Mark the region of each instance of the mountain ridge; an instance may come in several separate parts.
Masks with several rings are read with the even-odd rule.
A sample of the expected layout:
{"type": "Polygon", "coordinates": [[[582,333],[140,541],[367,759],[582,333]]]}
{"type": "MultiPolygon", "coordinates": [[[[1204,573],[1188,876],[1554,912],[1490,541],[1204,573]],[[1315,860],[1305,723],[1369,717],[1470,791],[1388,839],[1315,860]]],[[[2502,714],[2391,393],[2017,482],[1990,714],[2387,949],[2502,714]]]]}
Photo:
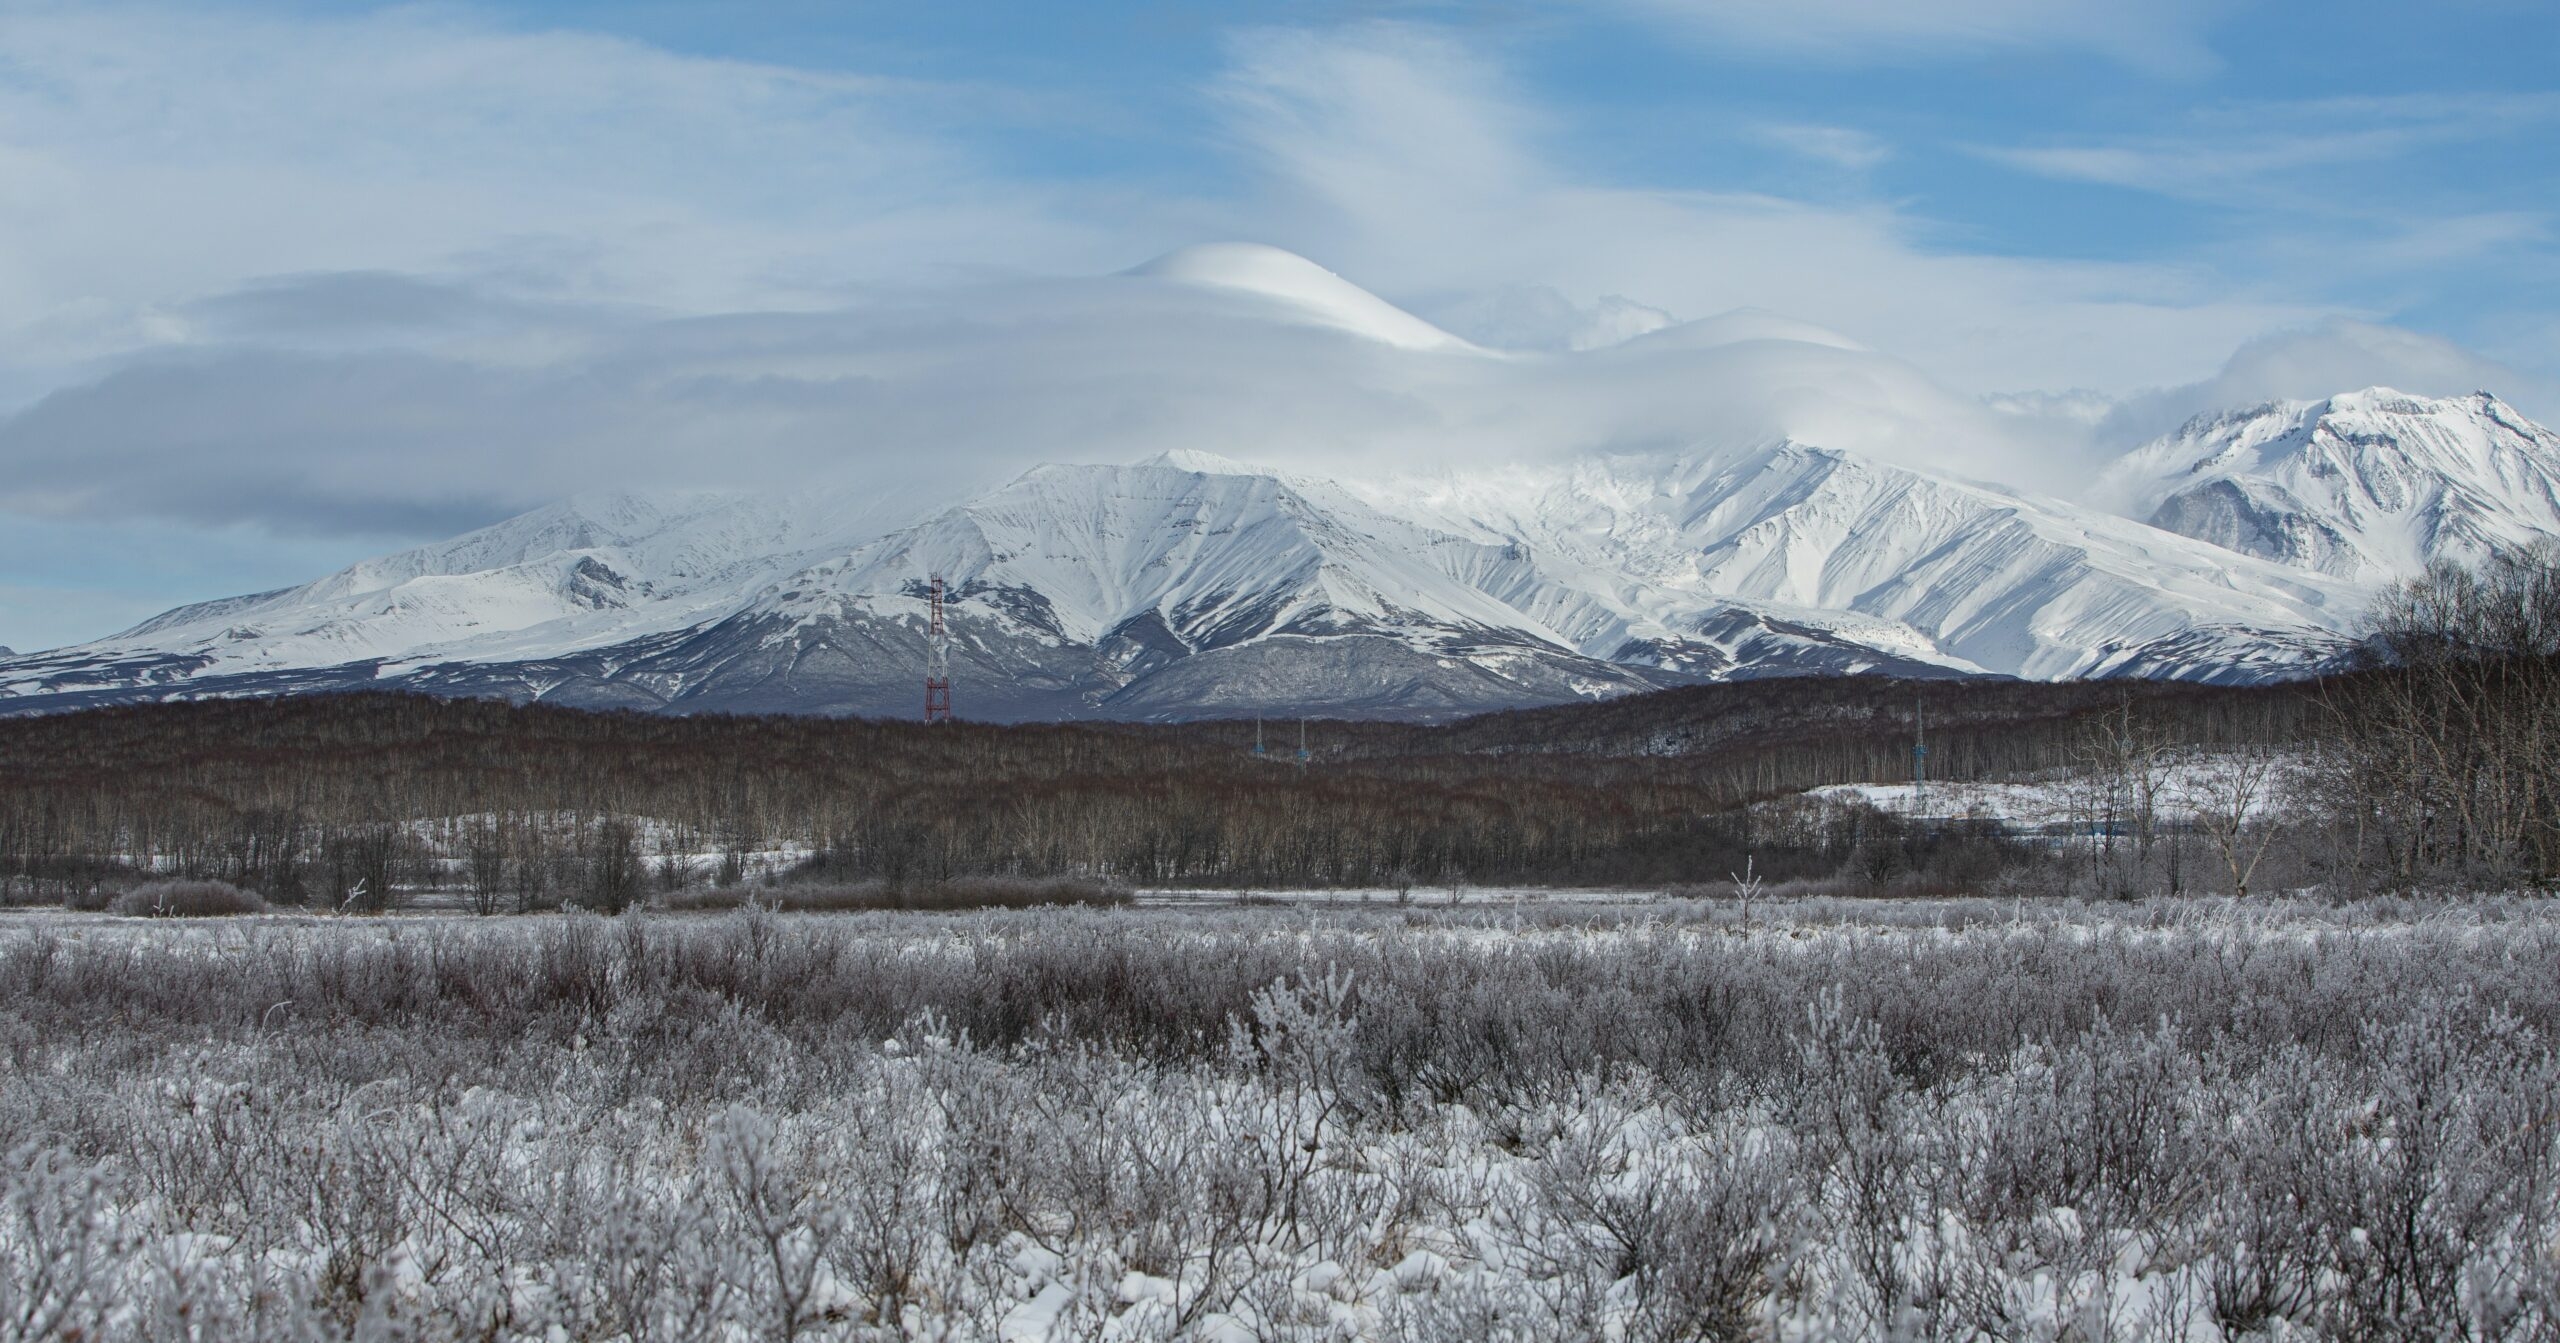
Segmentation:
{"type": "Polygon", "coordinates": [[[2162,528],[2256,556],[2353,579],[2403,577],[2439,560],[2475,564],[2496,550],[2560,532],[2560,435],[2533,423],[2485,390],[2461,397],[2422,397],[2379,386],[2314,401],[2276,401],[2195,418],[2169,435],[2135,450],[2109,470],[2098,488],[2120,500],[2122,511],[2162,528]]]}
{"type": "MultiPolygon", "coordinates": [[[[1570,455],[1318,473],[1257,466],[1190,443],[1127,464],[1052,461],[960,498],[909,489],[582,493],[456,537],[354,564],[303,585],[182,606],[87,645],[0,656],[0,713],[170,697],[273,694],[373,686],[674,712],[729,710],[904,716],[919,700],[930,579],[944,579],[960,711],[988,718],[1159,718],[1268,712],[1431,718],[1785,674],[2269,681],[2331,663],[2377,586],[2426,566],[2560,533],[2560,438],[2488,395],[2427,399],[2380,388],[2204,415],[2121,458],[2077,501],[1967,478],[1942,463],[1989,460],[1966,437],[2003,433],[1904,365],[1833,331],[1745,309],[1560,357],[1585,370],[1709,376],[1726,392],[1690,424],[1680,404],[1650,405],[1570,455]]],[[[1254,244],[1209,244],[1168,254],[1121,276],[1235,317],[1354,343],[1383,376],[1520,375],[1535,400],[1540,357],[1474,346],[1302,257],[1254,244]]]]}
{"type": "Polygon", "coordinates": [[[735,549],[734,535],[804,540],[791,526],[734,527],[737,501],[658,511],[609,536],[548,514],[279,592],[187,607],[98,644],[0,663],[0,687],[17,707],[394,682],[449,693],[658,709],[898,714],[922,662],[925,580],[946,579],[955,676],[990,717],[1175,717],[1271,710],[1431,718],[1719,680],[1790,674],[2009,675],[2045,679],[2097,673],[2254,680],[2318,664],[2317,637],[2341,626],[2352,587],[2064,505],[1783,440],[1757,449],[1601,459],[1439,488],[1407,477],[1355,484],[1262,471],[1206,454],[1163,454],[1133,466],[1049,465],[871,541],[803,550],[735,549]],[[428,572],[456,553],[499,561],[475,574],[428,572]],[[565,548],[534,555],[506,540],[552,536],[565,548]],[[706,517],[732,551],[696,535],[706,517]]]}

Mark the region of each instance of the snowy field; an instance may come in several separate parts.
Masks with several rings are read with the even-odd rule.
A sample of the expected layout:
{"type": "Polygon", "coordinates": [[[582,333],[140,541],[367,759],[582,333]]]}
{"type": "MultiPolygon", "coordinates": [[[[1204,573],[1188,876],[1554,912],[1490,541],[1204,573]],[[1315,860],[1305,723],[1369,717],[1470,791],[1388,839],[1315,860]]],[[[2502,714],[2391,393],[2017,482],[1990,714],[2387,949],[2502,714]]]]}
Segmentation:
{"type": "Polygon", "coordinates": [[[1859,801],[1895,815],[1995,820],[2017,830],[2085,829],[2102,816],[2128,824],[2148,793],[2151,816],[2164,825],[2190,824],[2204,815],[2235,810],[2254,819],[2279,815],[2289,800],[2286,789],[2303,765],[2291,756],[2275,759],[2261,785],[2244,793],[2234,788],[2233,771],[2246,765],[2233,756],[2191,751],[2160,761],[2144,779],[2117,781],[2111,795],[2107,779],[2083,772],[2030,781],[1952,781],[1831,785],[1807,791],[1808,798],[1859,801]]]}
{"type": "Polygon", "coordinates": [[[1626,905],[1651,903],[1664,898],[1658,889],[1445,885],[1416,884],[1403,887],[1347,887],[1314,889],[1140,888],[1132,893],[1134,902],[1142,906],[1195,907],[1278,905],[1297,907],[1335,907],[1413,906],[1439,908],[1543,906],[1626,905]]]}
{"type": "Polygon", "coordinates": [[[2532,900],[2361,903],[1781,902],[1434,902],[1417,888],[1408,903],[834,916],[265,917],[186,924],[45,913],[0,917],[0,1134],[0,1338],[735,1339],[1432,1339],[2549,1337],[2560,1324],[2560,910],[2532,900]]]}

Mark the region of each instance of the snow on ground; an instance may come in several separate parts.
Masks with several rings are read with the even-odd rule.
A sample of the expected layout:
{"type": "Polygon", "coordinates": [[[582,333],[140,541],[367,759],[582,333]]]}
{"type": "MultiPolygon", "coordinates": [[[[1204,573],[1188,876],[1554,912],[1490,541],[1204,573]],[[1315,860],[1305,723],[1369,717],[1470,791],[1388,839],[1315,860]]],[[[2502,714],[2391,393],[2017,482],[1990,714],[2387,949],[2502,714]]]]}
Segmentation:
{"type": "MultiPolygon", "coordinates": [[[[2018,831],[2084,830],[2107,812],[2112,788],[2113,815],[2127,818],[2140,804],[2140,788],[2130,780],[2113,784],[2099,776],[2080,774],[2017,782],[1932,781],[1925,783],[1865,783],[1834,785],[1808,790],[1808,798],[1859,801],[1896,815],[1947,819],[1968,818],[1996,821],[2018,831]]],[[[2188,753],[2161,763],[2152,775],[2152,805],[2155,821],[2164,824],[2192,823],[2202,814],[2228,813],[2238,792],[2232,773],[2248,763],[2233,756],[2188,753]]],[[[2279,757],[2257,789],[2246,798],[2245,814],[2253,818],[2272,814],[2285,800],[2285,787],[2297,769],[2296,761],[2279,757]]]]}
{"type": "Polygon", "coordinates": [[[1142,888],[1135,895],[1138,904],[1183,907],[1273,904],[1296,906],[1415,906],[1436,907],[1609,904],[1642,904],[1663,898],[1659,887],[1558,888],[1554,887],[1441,885],[1417,884],[1408,888],[1368,887],[1296,889],[1142,888]]]}
{"type": "Polygon", "coordinates": [[[263,918],[197,923],[0,919],[0,977],[19,1005],[0,1116],[28,1144],[0,1158],[0,1263],[47,1292],[80,1338],[265,1337],[1102,1340],[1991,1339],[2162,1340],[2534,1333],[2560,1304],[2545,1255],[2554,1223],[2550,966],[2560,929],[2549,902],[1772,902],[1747,930],[1701,901],[1540,923],[1531,909],[1052,911],[984,916],[263,918]],[[2421,1274],[2464,1289],[2399,1294],[2391,1275],[2421,1274]],[[2100,994],[2124,1019],[2086,1020],[2100,994]]]}

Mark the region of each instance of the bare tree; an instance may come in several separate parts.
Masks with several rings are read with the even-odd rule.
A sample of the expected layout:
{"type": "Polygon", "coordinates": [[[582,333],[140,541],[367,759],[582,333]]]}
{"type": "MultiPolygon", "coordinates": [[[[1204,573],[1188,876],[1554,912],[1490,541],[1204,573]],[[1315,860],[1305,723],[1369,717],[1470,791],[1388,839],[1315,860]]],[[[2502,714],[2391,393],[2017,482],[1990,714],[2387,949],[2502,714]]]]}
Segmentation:
{"type": "Polygon", "coordinates": [[[507,837],[500,822],[484,818],[471,823],[464,833],[465,864],[471,908],[475,914],[486,916],[497,912],[505,887],[508,848],[507,837]]]}
{"type": "Polygon", "coordinates": [[[593,910],[616,915],[637,901],[642,893],[644,869],[637,826],[622,816],[612,816],[596,824],[588,864],[587,895],[593,910]]]}
{"type": "Polygon", "coordinates": [[[2235,897],[2246,898],[2249,884],[2277,832],[2276,804],[2287,770],[2287,756],[2276,748],[2264,744],[2221,750],[2205,758],[2193,774],[2190,789],[2197,825],[2208,836],[2225,865],[2235,897]]]}
{"type": "Polygon", "coordinates": [[[2560,873],[2560,543],[2547,542],[2495,557],[2476,570],[2444,563],[2386,593],[2374,609],[2366,644],[2368,670],[2329,695],[2334,722],[2329,791],[2359,849],[2401,883],[2436,874],[2495,882],[2560,873]]]}

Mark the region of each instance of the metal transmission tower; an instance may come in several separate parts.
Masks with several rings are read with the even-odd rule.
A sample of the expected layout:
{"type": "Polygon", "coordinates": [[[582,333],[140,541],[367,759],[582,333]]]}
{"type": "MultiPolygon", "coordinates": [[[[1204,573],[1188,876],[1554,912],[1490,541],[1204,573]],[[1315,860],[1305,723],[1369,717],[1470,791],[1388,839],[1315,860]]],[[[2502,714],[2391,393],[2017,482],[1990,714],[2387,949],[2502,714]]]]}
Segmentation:
{"type": "Polygon", "coordinates": [[[925,682],[925,722],[931,724],[948,721],[951,716],[951,698],[949,674],[949,642],[944,615],[944,580],[936,575],[930,582],[930,617],[926,649],[925,682]]]}

